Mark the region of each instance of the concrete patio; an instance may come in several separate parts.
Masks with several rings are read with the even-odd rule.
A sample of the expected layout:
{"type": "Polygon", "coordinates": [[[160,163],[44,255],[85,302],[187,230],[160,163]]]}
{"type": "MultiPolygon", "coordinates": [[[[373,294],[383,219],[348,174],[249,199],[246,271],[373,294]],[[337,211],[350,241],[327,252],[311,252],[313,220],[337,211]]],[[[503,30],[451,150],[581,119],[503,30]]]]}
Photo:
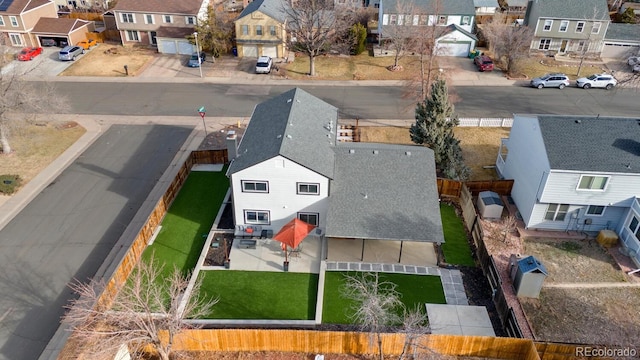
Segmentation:
{"type": "Polygon", "coordinates": [[[488,336],[495,337],[495,333],[493,328],[486,308],[482,306],[469,306],[453,305],[431,304],[425,304],[430,326],[433,334],[465,335],[468,336],[488,336]]]}

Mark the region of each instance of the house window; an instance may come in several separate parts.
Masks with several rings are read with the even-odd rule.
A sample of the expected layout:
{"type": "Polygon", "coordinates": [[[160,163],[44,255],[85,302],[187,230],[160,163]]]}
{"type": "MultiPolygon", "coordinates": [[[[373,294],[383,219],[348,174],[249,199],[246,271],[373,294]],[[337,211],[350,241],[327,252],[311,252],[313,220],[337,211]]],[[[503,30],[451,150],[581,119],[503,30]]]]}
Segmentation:
{"type": "Polygon", "coordinates": [[[640,221],[634,216],[631,220],[631,221],[628,227],[631,232],[634,233],[637,239],[640,240],[640,226],[638,226],[640,223],[640,221]]]}
{"type": "Polygon", "coordinates": [[[13,27],[18,27],[18,21],[16,17],[14,16],[9,16],[9,18],[10,22],[13,27]]]}
{"type": "Polygon", "coordinates": [[[306,195],[319,195],[319,184],[317,183],[297,183],[297,194],[306,195]]]}
{"type": "Polygon", "coordinates": [[[577,23],[575,32],[578,33],[582,33],[584,29],[585,24],[586,23],[581,21],[577,23]]]}
{"type": "Polygon", "coordinates": [[[594,34],[598,34],[600,30],[601,27],[601,23],[599,22],[594,22],[592,28],[591,33],[594,34]]]}
{"type": "Polygon", "coordinates": [[[404,25],[408,26],[412,25],[413,18],[412,15],[408,14],[406,14],[405,17],[404,25]]]}
{"type": "Polygon", "coordinates": [[[4,20],[2,16],[0,16],[0,26],[4,26],[5,25],[4,20]]]}
{"type": "Polygon", "coordinates": [[[609,177],[599,176],[582,176],[579,181],[578,188],[580,190],[604,190],[608,182],[609,177]]]}
{"type": "Polygon", "coordinates": [[[549,204],[545,214],[545,220],[556,221],[564,221],[569,208],[569,204],[549,204]]]}
{"type": "Polygon", "coordinates": [[[470,23],[470,16],[462,16],[461,25],[469,25],[470,23]]]}
{"type": "Polygon", "coordinates": [[[121,19],[123,23],[134,23],[134,17],[132,13],[122,13],[121,15],[121,19]]]}
{"type": "Polygon", "coordinates": [[[245,223],[252,224],[268,224],[270,223],[269,218],[270,220],[269,211],[251,210],[244,210],[245,223]]]}
{"type": "Polygon", "coordinates": [[[154,18],[152,14],[145,14],[145,24],[154,24],[154,18]]]}
{"type": "Polygon", "coordinates": [[[429,16],[427,15],[420,15],[420,25],[428,25],[429,23],[429,16]]]}
{"type": "Polygon", "coordinates": [[[582,40],[580,42],[579,40],[577,47],[576,46],[576,51],[581,52],[583,52],[585,49],[586,42],[582,40]]]}
{"type": "Polygon", "coordinates": [[[403,25],[404,23],[404,16],[405,15],[401,14],[399,15],[398,16],[397,25],[403,25]]]}
{"type": "Polygon", "coordinates": [[[276,36],[276,26],[272,25],[269,28],[270,35],[272,36],[276,36]]]}
{"type": "Polygon", "coordinates": [[[418,15],[413,15],[413,20],[412,25],[417,26],[420,24],[420,16],[418,15]]]}
{"type": "Polygon", "coordinates": [[[543,28],[543,31],[550,31],[553,24],[553,20],[545,20],[543,28]]]}
{"type": "Polygon", "coordinates": [[[587,215],[601,216],[603,215],[605,210],[605,206],[589,205],[586,212],[587,215]]]}
{"type": "Polygon", "coordinates": [[[560,26],[559,31],[562,32],[566,32],[568,28],[569,24],[569,21],[564,20],[560,22],[560,26]]]}
{"type": "Polygon", "coordinates": [[[245,192],[251,192],[268,193],[269,191],[268,182],[266,181],[241,181],[242,187],[242,191],[245,192]]]}
{"type": "Polygon", "coordinates": [[[196,18],[193,16],[186,16],[185,19],[185,23],[189,25],[195,25],[196,23],[196,18]]]}
{"type": "Polygon", "coordinates": [[[309,224],[317,226],[319,225],[319,214],[317,213],[298,213],[298,219],[303,221],[309,224]]]}
{"type": "Polygon", "coordinates": [[[22,38],[20,34],[15,34],[10,34],[9,35],[12,45],[17,46],[23,45],[23,43],[22,38]]]}
{"type": "Polygon", "coordinates": [[[438,16],[438,19],[437,24],[440,25],[446,25],[447,21],[447,16],[438,16]]]}
{"type": "Polygon", "coordinates": [[[390,25],[397,25],[397,20],[398,22],[397,17],[399,17],[395,14],[392,14],[391,16],[390,14],[390,25]]]}
{"type": "Polygon", "coordinates": [[[247,25],[242,25],[242,35],[248,35],[249,31],[249,26],[247,25]]]}
{"type": "Polygon", "coordinates": [[[258,36],[262,36],[263,34],[263,30],[262,25],[256,25],[256,35],[258,36]]]}
{"type": "Polygon", "coordinates": [[[172,20],[172,16],[170,15],[164,15],[163,18],[163,22],[166,23],[170,23],[174,22],[172,20]]]}
{"type": "Polygon", "coordinates": [[[138,31],[132,30],[127,30],[126,33],[126,39],[129,41],[139,41],[139,36],[138,31]]]}
{"type": "Polygon", "coordinates": [[[539,45],[539,50],[549,50],[551,42],[551,39],[541,39],[539,45]]]}

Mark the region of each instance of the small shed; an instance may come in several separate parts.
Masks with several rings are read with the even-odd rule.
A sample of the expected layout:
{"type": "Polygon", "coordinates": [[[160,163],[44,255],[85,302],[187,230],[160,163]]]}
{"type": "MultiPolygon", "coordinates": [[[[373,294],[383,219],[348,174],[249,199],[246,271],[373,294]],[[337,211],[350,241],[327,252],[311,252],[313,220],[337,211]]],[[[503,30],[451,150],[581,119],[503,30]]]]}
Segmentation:
{"type": "Polygon", "coordinates": [[[533,256],[529,256],[520,258],[514,255],[512,255],[510,263],[512,267],[511,275],[516,294],[519,297],[525,297],[538,298],[545,278],[548,276],[547,268],[533,256]]]}
{"type": "Polygon", "coordinates": [[[504,205],[498,194],[494,192],[490,191],[484,191],[479,193],[477,201],[477,207],[480,214],[482,218],[487,219],[500,219],[502,214],[504,205]]]}

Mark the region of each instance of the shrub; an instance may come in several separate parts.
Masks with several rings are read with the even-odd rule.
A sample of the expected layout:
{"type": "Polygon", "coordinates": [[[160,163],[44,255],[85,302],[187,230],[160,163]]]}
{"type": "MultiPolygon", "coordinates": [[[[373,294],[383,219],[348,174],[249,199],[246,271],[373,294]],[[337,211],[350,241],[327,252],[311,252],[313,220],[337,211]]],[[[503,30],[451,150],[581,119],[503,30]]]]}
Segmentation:
{"type": "Polygon", "coordinates": [[[14,193],[20,186],[22,181],[19,175],[0,175],[0,193],[9,195],[14,193]]]}

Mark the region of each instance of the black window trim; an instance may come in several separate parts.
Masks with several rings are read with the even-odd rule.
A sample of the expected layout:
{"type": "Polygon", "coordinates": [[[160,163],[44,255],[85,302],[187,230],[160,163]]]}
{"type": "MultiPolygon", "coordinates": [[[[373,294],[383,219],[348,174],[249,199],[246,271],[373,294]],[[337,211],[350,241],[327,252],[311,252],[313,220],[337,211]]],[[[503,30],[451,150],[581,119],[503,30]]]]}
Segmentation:
{"type": "Polygon", "coordinates": [[[296,185],[296,194],[301,195],[314,195],[319,196],[320,194],[320,185],[319,183],[303,182],[297,182],[296,185]],[[301,192],[300,190],[300,186],[303,185],[314,185],[317,187],[317,191],[316,193],[310,192],[301,192]]]}
{"type": "Polygon", "coordinates": [[[241,180],[241,188],[242,192],[251,193],[269,193],[269,182],[265,180],[241,180]],[[247,183],[252,183],[256,184],[259,183],[263,183],[267,186],[265,191],[259,190],[246,190],[245,188],[245,184],[247,183]]]}

